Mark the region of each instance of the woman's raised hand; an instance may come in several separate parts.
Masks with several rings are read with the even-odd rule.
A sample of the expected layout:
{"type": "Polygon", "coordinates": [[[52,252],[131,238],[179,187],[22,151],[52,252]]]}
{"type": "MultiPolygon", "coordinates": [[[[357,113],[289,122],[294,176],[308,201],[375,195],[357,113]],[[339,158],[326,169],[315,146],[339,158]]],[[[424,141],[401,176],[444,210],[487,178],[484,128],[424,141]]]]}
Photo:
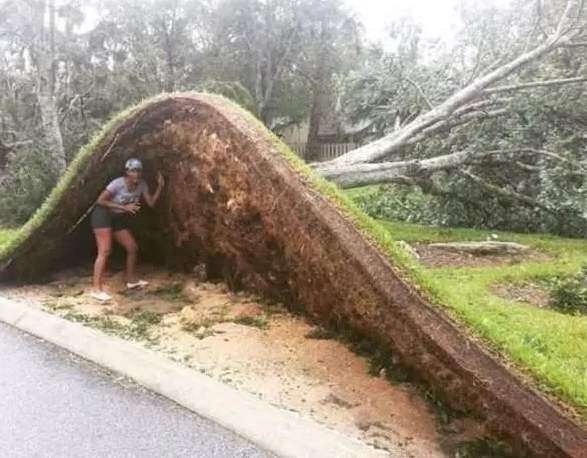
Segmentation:
{"type": "Polygon", "coordinates": [[[160,171],[159,173],[158,171],[157,180],[158,186],[159,188],[163,188],[165,181],[163,176],[160,171]]]}

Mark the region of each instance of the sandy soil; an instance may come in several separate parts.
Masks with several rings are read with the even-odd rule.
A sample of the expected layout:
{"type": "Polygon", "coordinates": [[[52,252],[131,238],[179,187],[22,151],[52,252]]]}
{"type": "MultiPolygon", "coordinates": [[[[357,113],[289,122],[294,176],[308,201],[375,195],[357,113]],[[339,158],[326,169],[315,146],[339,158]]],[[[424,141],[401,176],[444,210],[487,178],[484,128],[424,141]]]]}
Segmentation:
{"type": "Polygon", "coordinates": [[[546,287],[530,282],[523,283],[500,283],[492,285],[490,289],[493,294],[508,300],[525,303],[541,308],[548,308],[550,296],[546,287]]]}
{"type": "Polygon", "coordinates": [[[513,265],[525,262],[547,262],[553,258],[539,251],[531,250],[520,254],[512,255],[488,255],[476,256],[469,253],[449,251],[444,249],[430,246],[427,244],[417,243],[412,245],[413,249],[417,253],[420,262],[428,267],[487,267],[505,265],[513,265]]]}
{"type": "Polygon", "coordinates": [[[346,345],[336,340],[309,338],[315,327],[300,317],[291,314],[281,305],[268,304],[248,294],[229,292],[225,285],[194,281],[186,276],[148,269],[145,276],[151,283],[145,290],[130,292],[124,291],[121,274],[112,275],[108,280],[109,288],[115,299],[108,307],[97,303],[86,295],[90,278],[87,270],[60,272],[50,284],[18,287],[1,287],[0,294],[47,310],[70,319],[89,322],[108,332],[113,332],[166,354],[171,358],[223,382],[253,394],[279,407],[299,412],[343,433],[383,449],[402,447],[407,457],[449,457],[456,443],[484,436],[481,425],[465,419],[459,419],[441,428],[431,408],[422,398],[417,389],[409,384],[392,384],[382,376],[370,376],[368,361],[350,351],[346,345]]]}

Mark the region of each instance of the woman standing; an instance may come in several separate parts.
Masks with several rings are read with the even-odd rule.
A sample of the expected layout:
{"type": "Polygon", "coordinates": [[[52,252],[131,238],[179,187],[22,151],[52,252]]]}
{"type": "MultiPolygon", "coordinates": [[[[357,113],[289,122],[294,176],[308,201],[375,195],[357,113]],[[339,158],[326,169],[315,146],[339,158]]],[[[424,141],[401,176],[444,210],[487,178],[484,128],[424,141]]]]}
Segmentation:
{"type": "Polygon", "coordinates": [[[135,271],[138,247],[130,228],[133,219],[140,209],[141,196],[149,206],[153,207],[159,198],[164,185],[163,176],[159,172],[157,178],[157,188],[154,194],[150,194],[147,183],[142,177],[143,166],[140,160],[132,158],[125,163],[125,175],[113,180],[100,195],[91,216],[91,222],[97,245],[97,256],[94,264],[93,279],[93,287],[90,296],[102,302],[110,301],[112,297],[103,289],[103,277],[108,257],[111,251],[112,239],[122,245],[126,252],[126,263],[125,278],[127,288],[137,288],[146,286],[148,282],[137,279],[135,271]]]}

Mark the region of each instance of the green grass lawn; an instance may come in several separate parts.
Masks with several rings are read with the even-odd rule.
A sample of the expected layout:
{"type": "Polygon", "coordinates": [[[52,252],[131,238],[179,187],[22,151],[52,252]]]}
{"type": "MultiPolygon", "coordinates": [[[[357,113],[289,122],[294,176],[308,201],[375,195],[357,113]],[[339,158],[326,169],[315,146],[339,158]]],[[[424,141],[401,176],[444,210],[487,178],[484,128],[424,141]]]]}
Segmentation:
{"type": "Polygon", "coordinates": [[[10,229],[4,229],[0,228],[0,250],[2,250],[2,247],[6,246],[13,237],[17,231],[18,230],[10,229]]]}
{"type": "Polygon", "coordinates": [[[544,235],[532,235],[476,230],[428,227],[404,223],[377,221],[393,239],[409,242],[439,242],[473,240],[484,240],[493,233],[502,241],[512,241],[524,244],[551,255],[554,259],[544,262],[523,262],[519,264],[484,267],[443,267],[437,268],[417,267],[418,275],[437,304],[447,309],[454,318],[467,325],[470,332],[482,338],[490,348],[496,351],[533,378],[540,389],[564,401],[576,410],[583,420],[587,420],[587,316],[566,315],[551,309],[535,307],[527,304],[501,298],[491,293],[489,287],[496,283],[547,280],[554,277],[575,274],[587,260],[587,241],[583,239],[567,239],[544,235]]]}

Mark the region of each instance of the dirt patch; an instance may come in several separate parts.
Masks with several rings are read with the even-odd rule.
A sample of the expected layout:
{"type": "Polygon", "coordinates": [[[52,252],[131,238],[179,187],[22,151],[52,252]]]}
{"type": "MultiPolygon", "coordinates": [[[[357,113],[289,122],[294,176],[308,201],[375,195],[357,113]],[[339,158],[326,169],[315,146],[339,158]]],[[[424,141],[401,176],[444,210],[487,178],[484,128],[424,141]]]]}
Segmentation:
{"type": "Polygon", "coordinates": [[[483,255],[481,256],[463,252],[453,251],[431,246],[424,243],[412,244],[413,249],[417,253],[418,259],[421,263],[428,267],[436,268],[447,267],[485,267],[513,265],[529,262],[545,262],[552,261],[552,257],[544,253],[534,250],[529,250],[523,253],[507,255],[483,255]]]}
{"type": "Polygon", "coordinates": [[[88,270],[76,269],[59,273],[50,284],[15,287],[3,287],[0,291],[3,296],[35,306],[75,321],[80,321],[136,341],[194,369],[282,408],[298,412],[343,433],[382,449],[400,451],[405,457],[440,457],[453,456],[458,445],[481,438],[487,433],[480,424],[470,419],[459,418],[442,425],[430,405],[424,401],[418,389],[407,383],[391,385],[383,376],[369,376],[369,361],[353,352],[330,333],[323,333],[299,316],[293,315],[279,304],[269,304],[249,294],[230,292],[225,284],[194,281],[192,276],[147,269],[150,285],[143,290],[127,292],[120,272],[107,277],[108,289],[115,299],[107,306],[96,303],[86,295],[90,278],[88,270]]]}
{"type": "Polygon", "coordinates": [[[512,301],[526,303],[541,308],[548,308],[550,297],[548,289],[543,285],[530,282],[525,282],[523,283],[502,283],[491,285],[490,292],[497,296],[512,301]]]}

